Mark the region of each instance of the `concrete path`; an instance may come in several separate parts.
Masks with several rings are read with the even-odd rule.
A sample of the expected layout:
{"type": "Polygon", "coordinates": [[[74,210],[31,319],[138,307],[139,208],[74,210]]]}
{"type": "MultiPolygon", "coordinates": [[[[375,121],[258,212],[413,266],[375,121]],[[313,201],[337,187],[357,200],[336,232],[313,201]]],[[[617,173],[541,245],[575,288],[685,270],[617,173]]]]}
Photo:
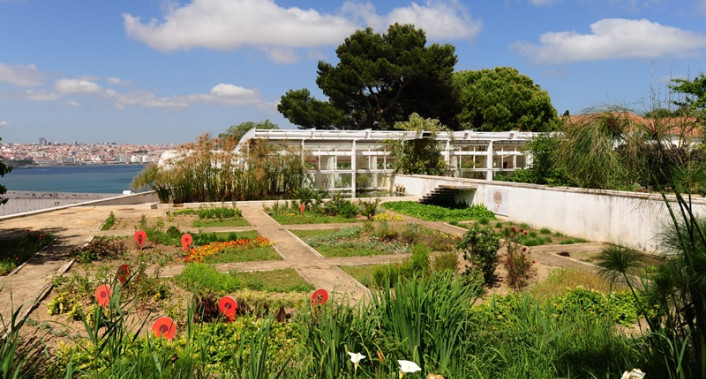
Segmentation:
{"type": "MultiPolygon", "coordinates": [[[[47,294],[51,287],[51,283],[54,276],[64,273],[70,268],[71,261],[69,255],[72,249],[88,241],[102,225],[111,210],[118,212],[119,207],[74,207],[22,217],[6,219],[0,222],[0,235],[4,236],[28,230],[53,234],[57,241],[51,246],[35,255],[8,275],[0,278],[0,314],[5,324],[9,323],[12,311],[21,308],[21,314],[26,314],[30,312],[33,305],[47,294]]],[[[149,205],[132,207],[149,209],[149,205]]]]}
{"type": "MultiPolygon", "coordinates": [[[[21,306],[24,313],[28,313],[33,305],[44,297],[50,291],[52,278],[69,270],[72,262],[68,255],[73,248],[86,242],[96,235],[108,234],[115,235],[121,231],[100,232],[99,229],[110,212],[114,212],[117,218],[144,214],[148,217],[164,216],[164,207],[156,209],[149,204],[131,206],[76,207],[0,221],[0,236],[27,230],[48,232],[56,236],[57,240],[53,246],[37,254],[11,274],[0,278],[0,314],[7,324],[12,310],[21,306]]],[[[369,290],[338,267],[398,262],[407,258],[409,254],[336,258],[325,258],[290,232],[289,229],[327,229],[353,225],[349,224],[281,225],[266,214],[260,202],[239,202],[238,206],[251,225],[247,227],[206,228],[210,231],[231,231],[254,230],[271,240],[283,260],[277,261],[230,263],[213,265],[224,273],[234,269],[240,271],[265,271],[287,268],[293,268],[306,280],[315,286],[356,301],[371,295],[369,290]]],[[[543,263],[559,267],[574,267],[591,270],[596,266],[556,255],[560,251],[595,251],[603,248],[604,244],[582,244],[532,247],[532,258],[543,263]]],[[[431,222],[403,216],[403,221],[413,221],[427,228],[434,229],[454,236],[463,234],[466,229],[439,222],[431,222]]],[[[180,265],[161,268],[161,276],[175,276],[184,268],[180,265]]],[[[133,234],[132,230],[123,233],[133,234]]]]}

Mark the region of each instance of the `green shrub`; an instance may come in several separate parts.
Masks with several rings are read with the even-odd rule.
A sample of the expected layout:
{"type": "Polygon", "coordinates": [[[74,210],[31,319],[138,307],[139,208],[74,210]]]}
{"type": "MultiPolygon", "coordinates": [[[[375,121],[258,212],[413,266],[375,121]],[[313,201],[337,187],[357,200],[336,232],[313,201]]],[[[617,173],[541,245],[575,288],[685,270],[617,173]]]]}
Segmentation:
{"type": "Polygon", "coordinates": [[[504,230],[504,245],[506,248],[506,258],[504,265],[507,272],[507,280],[510,287],[516,290],[520,290],[526,286],[529,280],[534,274],[536,270],[532,266],[534,263],[529,256],[529,252],[526,247],[521,245],[521,237],[527,237],[527,231],[518,231],[514,228],[504,230]]]}
{"type": "Polygon", "coordinates": [[[467,231],[457,243],[457,248],[463,252],[464,258],[472,264],[471,268],[467,269],[467,274],[472,274],[471,270],[479,270],[482,274],[486,285],[492,285],[495,281],[495,270],[498,263],[498,258],[497,253],[500,246],[500,235],[488,228],[481,228],[474,226],[467,231]]]}
{"type": "Polygon", "coordinates": [[[363,200],[361,199],[358,204],[360,209],[360,214],[365,215],[368,221],[372,221],[377,213],[378,207],[381,201],[378,199],[363,200]]]}
{"type": "Polygon", "coordinates": [[[101,227],[101,230],[104,231],[109,230],[115,223],[116,219],[115,215],[111,210],[109,214],[109,215],[106,219],[101,227]]]}
{"type": "Polygon", "coordinates": [[[560,241],[559,244],[566,244],[583,243],[587,242],[585,239],[576,237],[572,237],[574,238],[570,238],[560,241]]]}
{"type": "Polygon", "coordinates": [[[199,219],[220,219],[237,217],[241,217],[242,213],[239,209],[231,207],[202,207],[196,210],[199,219]]]}
{"type": "Polygon", "coordinates": [[[390,241],[395,240],[398,236],[398,231],[390,227],[387,221],[381,221],[376,229],[375,233],[376,237],[383,241],[390,241]]]}
{"type": "Polygon", "coordinates": [[[444,252],[435,256],[432,261],[432,271],[438,271],[449,270],[455,273],[457,271],[459,262],[458,254],[455,252],[444,252]]]}
{"type": "Polygon", "coordinates": [[[90,242],[83,246],[75,247],[71,254],[71,255],[77,258],[81,263],[89,263],[93,261],[105,259],[113,259],[123,256],[127,249],[123,242],[118,241],[105,237],[95,237],[90,242]]]}

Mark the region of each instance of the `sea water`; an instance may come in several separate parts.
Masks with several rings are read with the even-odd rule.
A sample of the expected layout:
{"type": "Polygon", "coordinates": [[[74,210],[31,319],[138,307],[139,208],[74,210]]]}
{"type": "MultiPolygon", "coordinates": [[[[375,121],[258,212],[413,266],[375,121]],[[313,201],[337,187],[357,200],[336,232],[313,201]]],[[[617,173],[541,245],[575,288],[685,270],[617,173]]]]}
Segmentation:
{"type": "Polygon", "coordinates": [[[129,165],[91,165],[69,166],[45,166],[16,167],[8,174],[0,178],[0,184],[4,185],[9,191],[65,192],[76,193],[111,193],[120,194],[125,190],[131,190],[131,182],[146,166],[139,164],[131,164],[129,165]]]}

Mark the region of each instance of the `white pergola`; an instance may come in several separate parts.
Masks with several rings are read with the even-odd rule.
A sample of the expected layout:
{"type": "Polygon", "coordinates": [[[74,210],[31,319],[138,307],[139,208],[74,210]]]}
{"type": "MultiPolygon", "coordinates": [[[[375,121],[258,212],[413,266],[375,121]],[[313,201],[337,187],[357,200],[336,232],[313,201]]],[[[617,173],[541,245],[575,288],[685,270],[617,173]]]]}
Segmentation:
{"type": "MultiPolygon", "coordinates": [[[[310,180],[315,187],[335,191],[351,192],[355,196],[356,190],[390,190],[391,182],[394,171],[394,159],[390,154],[387,140],[411,140],[431,137],[431,132],[363,130],[350,131],[309,129],[305,130],[285,130],[251,129],[241,139],[235,152],[245,149],[252,140],[261,140],[272,146],[279,147],[279,151],[299,152],[305,165],[310,180]]],[[[510,171],[527,166],[532,161],[519,149],[537,133],[511,131],[507,132],[488,132],[459,131],[437,133],[436,139],[442,148],[442,154],[453,176],[460,177],[492,180],[495,172],[510,171]]]]}

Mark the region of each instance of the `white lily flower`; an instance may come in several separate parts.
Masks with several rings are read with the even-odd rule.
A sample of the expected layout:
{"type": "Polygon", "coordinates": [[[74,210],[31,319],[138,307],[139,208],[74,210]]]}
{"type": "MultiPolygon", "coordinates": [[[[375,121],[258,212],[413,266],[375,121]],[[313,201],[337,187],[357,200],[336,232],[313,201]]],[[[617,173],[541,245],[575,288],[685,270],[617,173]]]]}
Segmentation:
{"type": "Polygon", "coordinates": [[[409,373],[414,373],[422,370],[415,362],[404,360],[398,360],[398,362],[400,366],[400,378],[404,376],[404,374],[409,373]]]}
{"type": "Polygon", "coordinates": [[[350,359],[351,361],[354,365],[354,369],[356,372],[359,364],[359,363],[361,360],[366,358],[366,356],[359,353],[347,352],[351,358],[350,359]]]}
{"type": "Polygon", "coordinates": [[[351,362],[357,365],[361,360],[366,358],[366,356],[359,353],[348,352],[348,353],[350,356],[351,362]]]}
{"type": "Polygon", "coordinates": [[[643,379],[646,375],[646,373],[642,371],[638,368],[637,368],[630,371],[625,371],[622,376],[621,379],[643,379]]]}

